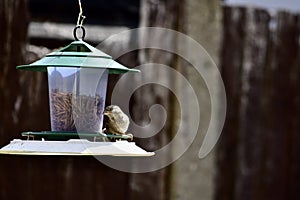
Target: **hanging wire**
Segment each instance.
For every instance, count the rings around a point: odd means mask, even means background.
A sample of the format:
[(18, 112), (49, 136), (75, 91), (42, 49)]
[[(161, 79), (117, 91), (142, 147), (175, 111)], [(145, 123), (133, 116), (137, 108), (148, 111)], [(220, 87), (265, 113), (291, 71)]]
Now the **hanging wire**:
[(79, 6), (80, 11), (79, 14), (77, 22), (77, 26), (80, 26), (80, 28), (83, 24), (83, 22), (86, 17), (86, 16), (83, 15), (83, 11), (82, 7), (81, 0), (78, 0)]

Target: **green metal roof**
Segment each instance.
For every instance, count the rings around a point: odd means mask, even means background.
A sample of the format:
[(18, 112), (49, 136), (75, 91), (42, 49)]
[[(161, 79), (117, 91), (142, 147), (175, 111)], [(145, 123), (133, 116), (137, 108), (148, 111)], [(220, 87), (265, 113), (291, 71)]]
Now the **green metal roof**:
[(119, 74), (129, 72), (139, 72), (139, 70), (134, 69), (130, 69), (120, 64), (112, 59), (112, 57), (97, 49), (82, 40), (78, 40), (73, 42), (67, 46), (63, 48), (58, 51), (50, 53), (43, 58), (29, 65), (25, 65), (17, 66), (17, 69), (21, 69), (35, 71), (39, 71), (46, 72), (48, 67), (71, 67), (92, 68), (97, 68), (108, 69), (110, 74)]

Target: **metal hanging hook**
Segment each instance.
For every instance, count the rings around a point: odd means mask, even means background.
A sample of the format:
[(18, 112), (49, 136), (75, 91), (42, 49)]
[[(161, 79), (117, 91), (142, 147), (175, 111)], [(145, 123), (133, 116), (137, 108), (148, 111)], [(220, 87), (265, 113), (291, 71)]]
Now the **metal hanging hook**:
[(81, 39), (84, 40), (85, 34), (85, 30), (83, 26), (83, 22), (86, 17), (86, 16), (83, 15), (83, 11), (82, 7), (81, 0), (78, 0), (80, 12), (79, 13), (79, 15), (77, 20), (77, 24), (73, 31), (73, 33), (75, 40), (79, 41), (77, 40), (79, 40), (77, 36), (77, 30), (80, 29), (81, 29), (82, 33)]
[[(78, 41), (79, 40), (84, 40), (86, 32), (84, 27), (82, 26), (76, 26), (73, 31), (73, 35), (75, 40)], [(80, 29), (81, 29), (81, 38), (79, 39), (77, 36), (77, 30)]]

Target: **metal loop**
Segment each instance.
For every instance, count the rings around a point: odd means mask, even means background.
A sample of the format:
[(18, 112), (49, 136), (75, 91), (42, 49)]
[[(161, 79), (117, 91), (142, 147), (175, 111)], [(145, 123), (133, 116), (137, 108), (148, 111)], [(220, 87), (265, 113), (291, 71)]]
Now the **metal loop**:
[(77, 41), (81, 39), (78, 39), (77, 34), (77, 30), (80, 29), (81, 29), (82, 33), (81, 40), (84, 40), (86, 32), (84, 27), (82, 26), (76, 26), (73, 31), (73, 35), (76, 41)]

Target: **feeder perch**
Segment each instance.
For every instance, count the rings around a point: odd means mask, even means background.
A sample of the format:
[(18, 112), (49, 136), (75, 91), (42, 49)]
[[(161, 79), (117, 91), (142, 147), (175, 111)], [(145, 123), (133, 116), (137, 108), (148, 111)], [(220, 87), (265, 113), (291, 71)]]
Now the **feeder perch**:
[[(0, 153), (5, 154), (46, 155), (101, 155), (124, 156), (151, 156), (155, 153), (148, 152), (136, 146), (134, 142), (128, 142), (129, 136), (125, 135), (120, 135), (106, 134), (102, 133), (103, 125), (103, 114), (105, 106), (106, 93), (108, 78), (108, 74), (120, 74), (128, 72), (138, 72), (140, 70), (130, 69), (114, 61), (111, 56), (106, 54), (83, 41), (85, 34), (85, 30), (83, 26), (77, 26), (74, 30), (75, 41), (58, 51), (48, 54), (43, 58), (31, 64), (18, 66), (16, 69), (36, 71), (40, 71), (48, 73), (49, 100), (51, 124), (51, 131), (35, 132), (25, 132), (21, 135), (28, 140), (22, 140), (16, 139), (6, 146), (0, 149)], [(80, 28), (83, 34), (80, 40), (76, 35), (76, 31)], [(110, 142), (111, 138), (117, 140), (117, 142)]]

